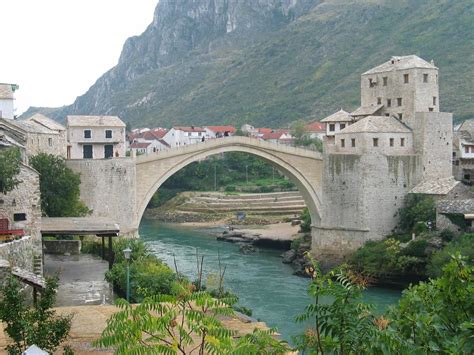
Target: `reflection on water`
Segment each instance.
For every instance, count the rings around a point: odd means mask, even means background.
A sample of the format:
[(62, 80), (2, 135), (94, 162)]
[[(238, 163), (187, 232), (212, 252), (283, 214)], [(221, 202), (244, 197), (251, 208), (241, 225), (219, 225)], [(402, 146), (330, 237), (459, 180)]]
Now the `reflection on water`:
[[(217, 274), (219, 269), (218, 258), (219, 253), (222, 266), (226, 266), (225, 277), (225, 287), (238, 295), (240, 304), (252, 309), (254, 318), (264, 321), (269, 327), (276, 327), (284, 339), (291, 340), (292, 336), (304, 331), (304, 325), (295, 323), (294, 318), (303, 311), (305, 306), (310, 300), (307, 294), (308, 279), (294, 276), (291, 266), (283, 264), (280, 257), (281, 251), (268, 249), (258, 249), (257, 253), (245, 254), (240, 253), (237, 245), (225, 242), (217, 241), (210, 230), (196, 230), (144, 219), (140, 226), (140, 235), (147, 243), (155, 254), (173, 269), (175, 256), (179, 272), (193, 279), (197, 276), (196, 249), (199, 254), (204, 256), (204, 275)], [(376, 309), (381, 312), (388, 306), (396, 302), (400, 296), (400, 292), (388, 289), (374, 288), (366, 291), (365, 299), (376, 305)]]

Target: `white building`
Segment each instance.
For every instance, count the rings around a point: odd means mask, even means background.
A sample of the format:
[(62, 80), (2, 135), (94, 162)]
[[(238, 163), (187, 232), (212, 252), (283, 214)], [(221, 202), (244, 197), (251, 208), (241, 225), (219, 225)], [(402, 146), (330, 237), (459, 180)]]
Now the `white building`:
[(18, 85), (12, 84), (0, 83), (0, 118), (14, 119), (15, 115), (14, 114), (14, 93), (19, 87)]
[(202, 141), (206, 139), (206, 132), (203, 128), (199, 127), (191, 126), (188, 127), (184, 126), (176, 126), (172, 128), (164, 135), (163, 140), (172, 148), (185, 145), (194, 144)]
[(126, 153), (125, 132), (125, 123), (116, 116), (67, 116), (67, 136), (68, 140), (67, 155), (68, 159), (99, 159), (117, 157), (125, 157)]

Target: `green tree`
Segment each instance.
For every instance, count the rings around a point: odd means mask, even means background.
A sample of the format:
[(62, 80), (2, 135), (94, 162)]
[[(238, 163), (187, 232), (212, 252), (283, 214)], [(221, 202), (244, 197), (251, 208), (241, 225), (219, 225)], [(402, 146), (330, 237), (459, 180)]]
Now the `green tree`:
[(302, 221), (301, 226), (300, 225), (301, 232), (311, 232), (311, 217), (309, 211), (310, 210), (306, 207), (305, 207), (302, 212), (301, 216), (300, 217)]
[(434, 222), (436, 218), (436, 213), (434, 201), (431, 197), (420, 194), (408, 194), (405, 200), (405, 204), (403, 208), (401, 208), (399, 212), (400, 216), (400, 229), (403, 231), (411, 232), (412, 230), (418, 222), (426, 223), (427, 222)]
[(182, 282), (175, 284), (173, 295), (157, 295), (146, 297), (141, 304), (133, 307), (123, 300), (118, 301), (119, 312), (111, 316), (101, 337), (95, 344), (102, 347), (115, 347), (117, 354), (189, 354), (195, 351), (199, 354), (209, 353), (214, 354), (282, 354), (289, 350), (287, 344), (273, 338), (273, 331), (256, 331), (237, 340), (233, 339), (237, 332), (225, 328), (219, 318), (221, 316), (232, 316), (234, 312), (231, 306), (236, 300), (229, 298), (214, 299), (207, 293), (202, 291), (194, 292), (194, 285)]
[(5, 148), (0, 150), (0, 192), (4, 194), (14, 189), (20, 182), (16, 177), (20, 173), (21, 155), (19, 148)]
[(451, 261), (451, 255), (455, 255), (457, 253), (462, 253), (462, 255), (466, 257), (466, 262), (470, 264), (470, 265), (474, 265), (474, 234), (465, 234), (453, 240), (442, 249), (434, 252), (429, 261), (427, 267), (427, 272), (430, 277), (440, 277), (442, 274), (444, 266)]
[(65, 217), (82, 216), (86, 215), (90, 212), (80, 199), (80, 175), (75, 173), (66, 166), (64, 158), (44, 153), (40, 153), (30, 159), (30, 164), (39, 172), (40, 176), (41, 205), (43, 215), (51, 217)]
[(310, 133), (307, 127), (307, 123), (303, 120), (299, 120), (292, 123), (290, 127), (290, 132), (294, 139), (293, 143), (295, 146), (310, 147), (312, 146), (315, 149), (322, 152), (323, 148), (323, 145), (321, 140), (317, 138), (311, 138)]
[(27, 306), (24, 294), (21, 289), (21, 284), (15, 277), (9, 276), (1, 289), (2, 298), (0, 302), (0, 319), (6, 324), (5, 331), (11, 339), (14, 342), (6, 347), (9, 354), (20, 354), (30, 346), (34, 344), (46, 351), (53, 353), (60, 344), (67, 338), (71, 325), (72, 316), (57, 316), (51, 308), (54, 304), (58, 278), (50, 278), (46, 279), (46, 287), (42, 292), (39, 301), (31, 307)]

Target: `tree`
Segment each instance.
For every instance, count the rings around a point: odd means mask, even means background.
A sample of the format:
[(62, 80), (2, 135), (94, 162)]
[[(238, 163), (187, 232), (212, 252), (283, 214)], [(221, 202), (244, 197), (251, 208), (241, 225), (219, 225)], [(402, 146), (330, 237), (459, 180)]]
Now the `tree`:
[(5, 347), (9, 354), (22, 354), (29, 346), (34, 344), (46, 351), (53, 353), (60, 344), (67, 338), (71, 325), (72, 316), (57, 316), (51, 308), (54, 304), (55, 300), (56, 289), (58, 284), (58, 278), (50, 278), (46, 279), (46, 287), (41, 294), (39, 301), (32, 307), (26, 306), (25, 297), (21, 290), (21, 284), (15, 277), (9, 276), (1, 289), (2, 299), (0, 302), (0, 319), (6, 324), (5, 331), (14, 343)]
[(309, 147), (314, 146), (315, 149), (322, 152), (323, 148), (323, 145), (321, 140), (317, 138), (311, 138), (310, 132), (308, 131), (307, 124), (304, 120), (299, 120), (293, 122), (290, 127), (290, 132), (294, 139), (294, 145), (297, 146)]
[(64, 158), (49, 154), (41, 153), (30, 159), (30, 165), (39, 172), (40, 176), (41, 205), (43, 215), (51, 217), (71, 217), (87, 215), (90, 211), (88, 209), (80, 199), (80, 175), (75, 173), (66, 166)]
[(146, 297), (142, 303), (133, 307), (124, 300), (119, 300), (117, 304), (120, 310), (109, 319), (100, 339), (94, 344), (103, 347), (115, 347), (117, 353), (124, 354), (190, 354), (195, 351), (200, 355), (205, 353), (216, 354), (283, 354), (289, 350), (287, 344), (273, 338), (274, 330), (266, 331), (256, 330), (252, 333), (237, 340), (232, 339), (237, 333), (226, 328), (218, 318), (220, 316), (232, 316), (234, 313), (231, 305), (236, 301), (231, 298), (214, 299), (207, 293), (203, 291), (194, 292), (194, 285), (185, 282), (175, 283), (175, 291), (173, 295), (157, 295)]
[(412, 232), (412, 230), (418, 222), (423, 222), (423, 223), (435, 221), (436, 217), (436, 211), (434, 201), (431, 197), (420, 194), (408, 194), (406, 198), (404, 207), (400, 209), (400, 227), (402, 231)]
[(14, 189), (20, 182), (16, 177), (20, 173), (21, 155), (20, 151), (17, 147), (13, 148), (0, 149), (0, 192), (4, 194)]

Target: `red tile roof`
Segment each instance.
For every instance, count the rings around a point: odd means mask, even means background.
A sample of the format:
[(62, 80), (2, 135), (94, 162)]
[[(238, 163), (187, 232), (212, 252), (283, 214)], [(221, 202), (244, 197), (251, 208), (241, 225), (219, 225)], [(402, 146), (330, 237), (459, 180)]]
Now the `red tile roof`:
[(176, 130), (180, 130), (186, 132), (205, 132), (205, 130), (203, 128), (194, 126), (174, 126), (173, 128)]
[(288, 133), (288, 130), (278, 130), (267, 133), (265, 133), (262, 137), (262, 139), (266, 140), (273, 139), (281, 139), (281, 136)]
[(232, 126), (205, 126), (205, 128), (207, 128), (213, 132), (216, 133), (226, 133), (224, 132), (234, 133), (236, 132), (236, 128)]
[(159, 138), (163, 138), (166, 134), (169, 131), (166, 129), (160, 128), (156, 128), (151, 130), (152, 133)]
[(274, 130), (270, 128), (256, 128), (257, 132), (261, 134), (268, 134), (273, 132)]
[(312, 132), (325, 132), (326, 130), (326, 128), (325, 123), (322, 123), (318, 121), (314, 121), (307, 124), (307, 129)]

